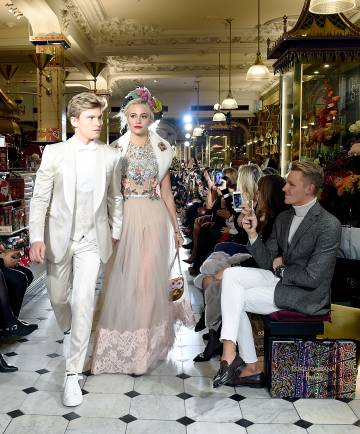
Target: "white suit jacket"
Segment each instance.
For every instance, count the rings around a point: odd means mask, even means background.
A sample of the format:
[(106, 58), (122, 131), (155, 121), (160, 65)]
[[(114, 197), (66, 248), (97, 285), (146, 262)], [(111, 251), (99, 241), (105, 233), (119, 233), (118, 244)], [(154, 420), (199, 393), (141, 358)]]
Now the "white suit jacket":
[[(159, 173), (159, 182), (163, 179), (171, 165), (174, 153), (171, 145), (157, 134), (155, 132), (149, 131), (150, 139), (154, 152), (156, 158), (158, 163)], [(121, 158), (125, 157), (130, 141), (130, 131), (127, 131), (125, 134), (115, 141), (111, 143), (110, 147), (111, 146), (118, 149)]]
[[(46, 257), (51, 261), (57, 263), (63, 258), (69, 245), (74, 213), (76, 184), (75, 149), (74, 137), (67, 141), (45, 146), (40, 167), (37, 173), (33, 195), (30, 205), (30, 217), (29, 221), (30, 233), (30, 242), (43, 241), (46, 245)], [(94, 193), (94, 218), (98, 249), (101, 260), (106, 263), (112, 252), (112, 238), (120, 239), (122, 216), (121, 178), (119, 160), (119, 154), (109, 146), (97, 141), (96, 156), (96, 179)]]

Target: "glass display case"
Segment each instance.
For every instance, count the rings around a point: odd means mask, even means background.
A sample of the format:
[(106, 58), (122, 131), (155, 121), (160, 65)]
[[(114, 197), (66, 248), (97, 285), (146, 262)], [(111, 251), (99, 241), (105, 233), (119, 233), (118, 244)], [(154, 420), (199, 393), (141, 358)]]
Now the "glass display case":
[(287, 173), (291, 161), (306, 158), (318, 161), (323, 165), (332, 160), (339, 151), (350, 146), (353, 135), (350, 126), (360, 119), (360, 29), (353, 24), (342, 14), (316, 15), (309, 12), (310, 0), (306, 0), (301, 14), (293, 29), (287, 31), (286, 17), (284, 17), (284, 35), (268, 51), (268, 58), (277, 59), (274, 64), (274, 71), (280, 73), (280, 132), (281, 174)]
[(207, 135), (207, 141), (206, 148), (207, 152), (208, 166), (215, 168), (223, 168), (227, 164), (229, 160), (227, 151), (228, 139), (226, 135)]

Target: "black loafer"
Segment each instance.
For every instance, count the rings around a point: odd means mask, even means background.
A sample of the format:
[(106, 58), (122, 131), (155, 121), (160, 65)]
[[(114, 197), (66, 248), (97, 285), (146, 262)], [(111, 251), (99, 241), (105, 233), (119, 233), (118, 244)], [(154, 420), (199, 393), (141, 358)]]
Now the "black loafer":
[(231, 380), (236, 377), (240, 370), (243, 362), (237, 353), (236, 356), (232, 363), (230, 365), (226, 360), (220, 361), (220, 368), (214, 378), (213, 385), (214, 388), (217, 388), (225, 384)]
[(227, 386), (236, 387), (241, 387), (241, 386), (245, 387), (257, 388), (261, 388), (265, 386), (265, 378), (263, 373), (247, 376), (242, 377), (238, 376), (235, 377), (231, 380), (226, 383)]
[(18, 371), (18, 368), (14, 366), (7, 364), (7, 363), (3, 357), (1, 353), (0, 354), (0, 372), (1, 372), (5, 373)]
[(18, 320), (17, 319), (15, 324), (7, 328), (0, 331), (0, 334), (5, 337), (12, 336), (26, 336), (28, 335), (37, 329), (38, 329), (38, 325), (36, 324), (25, 324), (22, 322)]
[(204, 362), (208, 361), (213, 357), (222, 353), (222, 344), (219, 339), (215, 330), (211, 329), (209, 331), (209, 339), (205, 348), (203, 352), (197, 355), (193, 360), (195, 362)]
[(194, 331), (197, 332), (201, 331), (206, 328), (205, 319), (205, 312), (203, 312), (199, 320), (195, 326)]

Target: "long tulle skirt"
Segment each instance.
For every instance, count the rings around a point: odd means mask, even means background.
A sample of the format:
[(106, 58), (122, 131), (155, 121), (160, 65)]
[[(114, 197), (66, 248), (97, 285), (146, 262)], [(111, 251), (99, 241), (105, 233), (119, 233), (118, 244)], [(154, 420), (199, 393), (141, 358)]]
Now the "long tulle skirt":
[(170, 238), (169, 217), (163, 201), (144, 198), (129, 198), (124, 205), (124, 209), (122, 235), (106, 268), (105, 274), (100, 316), (95, 338), (95, 346), (92, 358), (92, 370), (93, 374), (108, 373), (144, 374), (159, 360), (165, 359), (174, 341), (174, 309), (169, 299), (169, 260)]

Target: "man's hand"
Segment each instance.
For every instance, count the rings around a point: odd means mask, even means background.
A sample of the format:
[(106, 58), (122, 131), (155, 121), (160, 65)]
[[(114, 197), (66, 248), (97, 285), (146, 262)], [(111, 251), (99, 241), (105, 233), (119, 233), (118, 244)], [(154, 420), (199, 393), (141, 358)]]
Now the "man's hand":
[(33, 243), (32, 242), (29, 253), (30, 259), (32, 261), (43, 264), (45, 260), (45, 255), (46, 247), (44, 242), (38, 241)]
[(278, 256), (280, 257), (276, 257), (273, 262), (273, 270), (274, 270), (279, 267), (284, 266), (284, 261), (282, 256)]
[(7, 268), (13, 268), (17, 266), (18, 264), (18, 259), (14, 259), (13, 256), (13, 255), (18, 252), (15, 251), (11, 251), (2, 254), (2, 258), (4, 262), (4, 266)]

